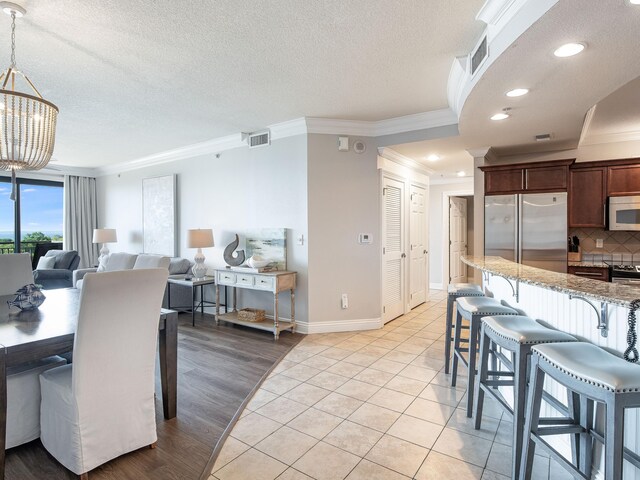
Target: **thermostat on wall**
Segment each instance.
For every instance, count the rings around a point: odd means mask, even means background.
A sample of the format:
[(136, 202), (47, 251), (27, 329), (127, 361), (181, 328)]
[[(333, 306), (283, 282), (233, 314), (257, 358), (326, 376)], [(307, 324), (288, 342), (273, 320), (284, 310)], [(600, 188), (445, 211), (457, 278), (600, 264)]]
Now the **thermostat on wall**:
[(360, 244), (371, 244), (372, 242), (372, 238), (371, 234), (365, 233), (360, 233), (358, 237), (358, 240)]

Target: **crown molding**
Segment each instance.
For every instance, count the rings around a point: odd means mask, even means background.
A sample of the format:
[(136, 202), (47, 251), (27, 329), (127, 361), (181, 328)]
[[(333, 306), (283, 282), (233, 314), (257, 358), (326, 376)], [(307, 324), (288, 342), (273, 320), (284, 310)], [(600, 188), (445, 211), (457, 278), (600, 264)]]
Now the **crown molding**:
[(515, 0), (487, 0), (481, 8), (476, 16), (476, 20), (480, 20), (488, 25), (494, 25), (498, 23), (506, 11), (511, 7)]
[[(298, 135), (313, 133), (320, 134), (350, 135), (360, 137), (374, 137), (457, 124), (457, 116), (449, 109), (438, 110), (378, 121), (363, 121), (317, 118), (304, 117), (268, 126), (273, 141)], [(228, 150), (247, 146), (241, 132), (231, 135), (173, 149), (146, 156), (138, 159), (91, 169), (91, 176), (99, 176), (110, 175), (199, 156), (215, 154)]]
[(364, 121), (331, 119), (310, 117), (306, 118), (307, 128), (307, 133), (316, 134), (350, 135), (355, 136), (376, 137), (457, 124), (458, 120), (457, 116), (450, 108), (386, 119), (378, 121)]
[(436, 172), (433, 170), (426, 167), (420, 163), (408, 157), (407, 157), (388, 147), (378, 147), (378, 154), (382, 157), (388, 160), (400, 165), (425, 174), (429, 176), (434, 175)]
[(586, 141), (587, 135), (596, 112), (597, 104), (595, 104), (586, 113), (578, 143), (578, 146), (582, 145)]

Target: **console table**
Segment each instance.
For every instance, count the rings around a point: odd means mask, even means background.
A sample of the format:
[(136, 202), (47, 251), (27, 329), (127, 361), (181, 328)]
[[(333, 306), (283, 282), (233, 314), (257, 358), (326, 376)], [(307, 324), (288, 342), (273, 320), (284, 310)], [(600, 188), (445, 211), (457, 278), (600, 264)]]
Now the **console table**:
[[(216, 297), (216, 311), (215, 318), (217, 324), (221, 320), (239, 325), (273, 332), (275, 339), (279, 339), (279, 333), (283, 330), (295, 331), (295, 302), (296, 272), (286, 271), (281, 271), (258, 273), (250, 273), (238, 272), (226, 269), (221, 269), (215, 271)], [(273, 320), (267, 319), (260, 322), (252, 322), (239, 319), (237, 311), (237, 288), (270, 292), (273, 296), (274, 307)], [(290, 291), (291, 307), (291, 321), (279, 321), (278, 293), (286, 290)], [(228, 307), (225, 307), (226, 312), (221, 315), (219, 307), (220, 286), (228, 286), (233, 287), (233, 310), (228, 312)]]

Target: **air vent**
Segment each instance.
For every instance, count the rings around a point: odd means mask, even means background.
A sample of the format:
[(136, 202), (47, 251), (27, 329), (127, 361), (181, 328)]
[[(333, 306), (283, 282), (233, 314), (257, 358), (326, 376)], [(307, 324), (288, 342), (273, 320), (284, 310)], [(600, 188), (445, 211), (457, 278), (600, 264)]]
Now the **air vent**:
[(552, 137), (550, 133), (545, 133), (547, 134), (540, 134), (535, 136), (536, 141), (539, 142), (550, 141)]
[(248, 139), (247, 141), (249, 148), (255, 148), (270, 145), (270, 131), (266, 130), (268, 131), (254, 133), (248, 134)]
[(473, 76), (475, 73), (484, 62), (488, 55), (488, 50), (487, 37), (485, 36), (480, 42), (475, 50), (471, 56), (471, 75)]

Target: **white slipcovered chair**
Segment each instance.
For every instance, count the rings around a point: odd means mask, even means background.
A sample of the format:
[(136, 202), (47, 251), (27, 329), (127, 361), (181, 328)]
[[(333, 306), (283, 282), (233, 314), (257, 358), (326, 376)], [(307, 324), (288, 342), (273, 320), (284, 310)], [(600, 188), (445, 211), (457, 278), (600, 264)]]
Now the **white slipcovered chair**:
[(25, 285), (34, 283), (31, 261), (29, 253), (20, 253), (18, 254), (4, 254), (0, 255), (0, 295), (12, 295), (21, 287)]
[(42, 394), (41, 411), (41, 440), (44, 446), (60, 463), (73, 472), (84, 477), (87, 472), (104, 463), (123, 454), (155, 443), (157, 439), (155, 418), (154, 389), (155, 360), (161, 302), (169, 271), (165, 268), (96, 273), (86, 275), (82, 290), (73, 353), (74, 363), (47, 371), (40, 376)]
[[(41, 360), (7, 368), (7, 407), (5, 448), (11, 448), (36, 439), (40, 436), (40, 386), (38, 377), (40, 373), (48, 369), (66, 364), (65, 359), (57, 356), (53, 356)], [(34, 282), (31, 262), (29, 253), (7, 254), (0, 255), (0, 296), (12, 296), (20, 287)]]

